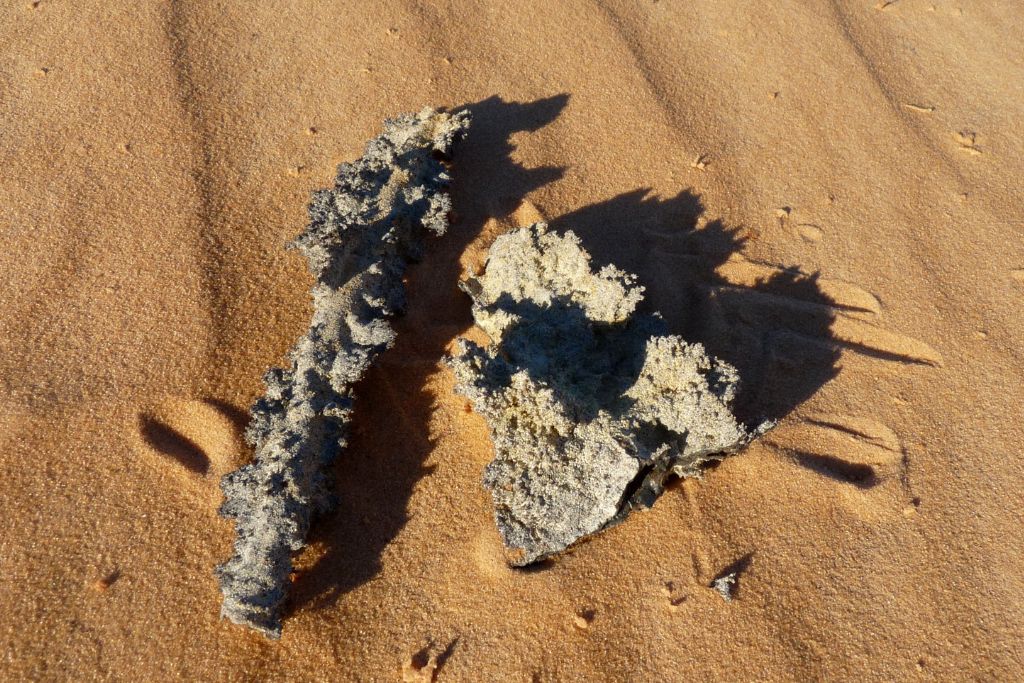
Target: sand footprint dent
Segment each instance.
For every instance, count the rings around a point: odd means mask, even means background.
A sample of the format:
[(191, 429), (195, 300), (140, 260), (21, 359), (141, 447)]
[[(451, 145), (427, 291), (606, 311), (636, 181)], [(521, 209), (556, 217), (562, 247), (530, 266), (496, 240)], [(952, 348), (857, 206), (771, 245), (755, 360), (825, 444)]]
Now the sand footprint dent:
[(764, 440), (767, 445), (797, 465), (835, 483), (837, 500), (850, 512), (864, 520), (879, 520), (901, 511), (914, 510), (921, 503), (910, 488), (907, 469), (909, 460), (906, 450), (898, 436), (887, 425), (868, 417), (813, 412), (801, 415), (777, 429)]
[(240, 436), (240, 431), (244, 416), (237, 408), (213, 399), (193, 399), (181, 397), (167, 397), (140, 411), (134, 418), (140, 448), (151, 462), (159, 463), (162, 469), (180, 474), (184, 481), (201, 484), (219, 498), (218, 483), (221, 476), (239, 465), (246, 458)]

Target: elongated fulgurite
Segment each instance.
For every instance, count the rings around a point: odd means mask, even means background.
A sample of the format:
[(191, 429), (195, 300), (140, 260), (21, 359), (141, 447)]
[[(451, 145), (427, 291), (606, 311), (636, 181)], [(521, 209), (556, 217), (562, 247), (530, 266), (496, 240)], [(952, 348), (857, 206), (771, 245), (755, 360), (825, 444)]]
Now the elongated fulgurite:
[(407, 263), (419, 257), (423, 233), (444, 234), (452, 204), (446, 191), (450, 178), (443, 160), (469, 128), (469, 112), (445, 113), (428, 109), (386, 121), (383, 133), (369, 142), (361, 159), (339, 166), (334, 188), (315, 192), (310, 203), (308, 228), (290, 245), (302, 252), (316, 281), (312, 289), (314, 309), (310, 327), (290, 351), (290, 367), (266, 373), (266, 394), (254, 404), (245, 438), (255, 451), (253, 462), (223, 477), (221, 515), (235, 521), (234, 555), (216, 570), (223, 596), (221, 616), (277, 639), (281, 633), (281, 612), (292, 569), (292, 556), (303, 547), (312, 517), (330, 509), (332, 502), (326, 479), (326, 467), (345, 446), (354, 397), (352, 388), (379, 354), (392, 345), (395, 334), (388, 320), (404, 307), (403, 274)]

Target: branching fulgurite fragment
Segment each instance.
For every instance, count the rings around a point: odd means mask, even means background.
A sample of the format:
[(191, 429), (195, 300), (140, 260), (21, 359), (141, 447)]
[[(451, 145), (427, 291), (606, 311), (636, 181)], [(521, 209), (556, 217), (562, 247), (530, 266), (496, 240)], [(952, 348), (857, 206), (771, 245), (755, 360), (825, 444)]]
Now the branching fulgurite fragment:
[(449, 363), (456, 374), (457, 388), (487, 421), (495, 447), (495, 459), (485, 468), (484, 481), (494, 500), (496, 521), (511, 565), (526, 565), (562, 550), (574, 542), (622, 519), (633, 507), (650, 507), (670, 474), (693, 476), (703, 464), (739, 449), (768, 428), (767, 424), (751, 431), (737, 422), (730, 409), (739, 380), (733, 367), (708, 356), (702, 347), (666, 333), (662, 318), (635, 312), (643, 291), (632, 276), (610, 266), (593, 273), (588, 255), (572, 232), (557, 236), (541, 223), (500, 236), (490, 250), (484, 274), (468, 279), (463, 286), (473, 299), (473, 319), (492, 341), (486, 349), (464, 338)]
[(332, 506), (325, 479), (325, 468), (345, 444), (355, 385), (375, 358), (393, 343), (394, 333), (387, 320), (404, 306), (403, 272), (408, 261), (418, 256), (424, 230), (440, 235), (447, 229), (451, 202), (446, 190), (450, 178), (440, 160), (468, 130), (469, 112), (450, 114), (428, 110), (386, 121), (384, 132), (368, 143), (363, 157), (352, 164), (340, 164), (334, 188), (315, 192), (309, 207), (310, 225), (292, 244), (305, 255), (316, 281), (313, 288), (314, 312), (310, 328), (290, 352), (291, 368), (271, 370), (266, 376), (267, 394), (254, 405), (246, 437), (255, 450), (254, 462), (225, 476), (221, 484), (225, 498), (220, 513), (235, 521), (234, 555), (217, 569), (223, 596), (222, 616), (276, 638), (281, 635), (280, 612), (292, 567), (292, 555), (303, 547), (312, 516)]

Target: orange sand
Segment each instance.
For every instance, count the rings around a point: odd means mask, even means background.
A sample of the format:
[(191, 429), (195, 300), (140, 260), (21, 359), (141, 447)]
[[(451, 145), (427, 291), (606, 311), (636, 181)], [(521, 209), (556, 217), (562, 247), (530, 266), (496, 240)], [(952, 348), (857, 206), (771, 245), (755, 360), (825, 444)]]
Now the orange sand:
[[(11, 0), (0, 9), (0, 266), (4, 282), (0, 336), (0, 516), (0, 616), (3, 680), (430, 680), (448, 681), (1015, 680), (1024, 675), (1024, 466), (1021, 459), (1024, 310), (1024, 137), (1024, 10), (1016, 4), (928, 0), (747, 3), (740, 0), (468, 3), (252, 2)], [(636, 271), (674, 329), (692, 326), (695, 299), (710, 316), (696, 328), (724, 350), (740, 332), (768, 344), (774, 380), (760, 392), (786, 409), (776, 432), (697, 480), (675, 486), (652, 508), (534, 572), (506, 569), (480, 474), (491, 453), (484, 424), (455, 394), (440, 358), (470, 323), (468, 301), (454, 283), (496, 234), (541, 215), (579, 232), (596, 259)], [(239, 437), (265, 368), (277, 363), (308, 323), (310, 279), (300, 256), (281, 247), (304, 226), (307, 195), (332, 180), (336, 163), (358, 156), (385, 116), (422, 107), (474, 105), (476, 124), (454, 168), (456, 224), (410, 272), (409, 313), (398, 322), (399, 342), (361, 386), (354, 443), (335, 469), (341, 508), (318, 527), (297, 573), (283, 639), (275, 644), (218, 618), (219, 592), (211, 568), (228, 556), (233, 530), (216, 515), (219, 477), (251, 456)], [(746, 558), (735, 601), (728, 603), (707, 586), (724, 567)], [(725, 252), (699, 243), (717, 221), (743, 239)], [(778, 265), (821, 273), (818, 282), (796, 281)]]

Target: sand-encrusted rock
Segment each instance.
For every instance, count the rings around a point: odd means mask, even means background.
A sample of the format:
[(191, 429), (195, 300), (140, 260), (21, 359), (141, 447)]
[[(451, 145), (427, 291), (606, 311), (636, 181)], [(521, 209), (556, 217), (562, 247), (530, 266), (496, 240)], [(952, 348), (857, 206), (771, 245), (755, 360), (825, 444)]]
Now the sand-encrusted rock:
[(253, 407), (246, 438), (255, 449), (254, 462), (222, 478), (225, 500), (219, 512), (235, 521), (234, 556), (216, 569), (223, 595), (222, 616), (277, 639), (281, 631), (280, 613), (292, 569), (292, 555), (303, 547), (312, 516), (330, 509), (332, 500), (325, 482), (325, 468), (344, 446), (353, 402), (353, 387), (376, 357), (393, 343), (394, 333), (387, 319), (404, 307), (403, 272), (408, 261), (419, 256), (423, 232), (445, 233), (451, 201), (446, 191), (450, 178), (441, 160), (469, 127), (469, 112), (450, 114), (427, 110), (386, 121), (383, 133), (368, 143), (363, 157), (354, 163), (340, 164), (334, 188), (315, 192), (309, 207), (310, 225), (292, 244), (305, 255), (316, 281), (313, 287), (314, 311), (309, 330), (290, 351), (291, 368), (271, 370), (265, 377), (267, 392)]
[(704, 463), (740, 449), (769, 425), (750, 431), (737, 422), (730, 409), (739, 381), (734, 367), (708, 356), (702, 347), (666, 333), (662, 318), (635, 312), (643, 291), (632, 276), (609, 265), (595, 273), (575, 234), (555, 235), (540, 223), (500, 236), (491, 247), (484, 274), (467, 280), (463, 286), (473, 299), (473, 319), (492, 341), (486, 349), (464, 338), (449, 363), (457, 378), (457, 391), (469, 398), (490, 428), (496, 456), (486, 468), (483, 481), (493, 496), (497, 524), (511, 565), (525, 565), (561, 551), (574, 542), (622, 519), (632, 508), (651, 506), (669, 475), (694, 476)]

